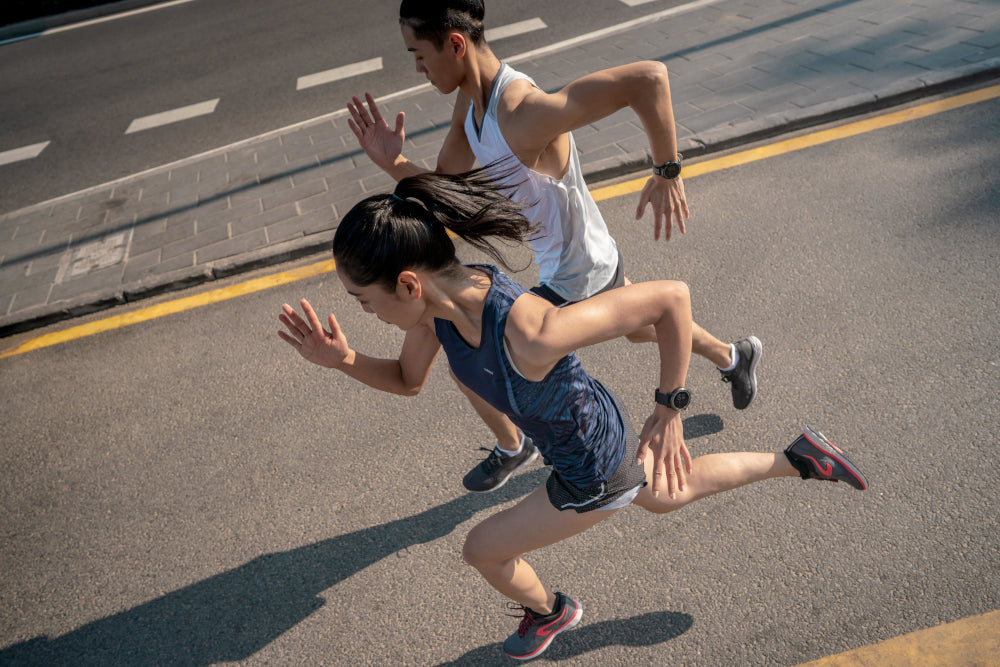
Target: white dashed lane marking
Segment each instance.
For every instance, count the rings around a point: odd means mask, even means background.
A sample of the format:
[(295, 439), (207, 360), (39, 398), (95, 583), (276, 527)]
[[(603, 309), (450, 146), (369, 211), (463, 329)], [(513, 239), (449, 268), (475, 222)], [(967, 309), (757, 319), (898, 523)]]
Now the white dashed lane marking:
[(379, 57), (365, 61), (332, 69), (298, 78), (296, 90), (301, 90), (329, 83), (358, 75), (381, 70), (383, 66), (383, 58)]
[(485, 38), (487, 42), (494, 42), (503, 39), (547, 28), (548, 26), (539, 18), (533, 18), (531, 19), (487, 30), (485, 32)]
[[(306, 89), (331, 83), (337, 81), (383, 69), (383, 59), (380, 57), (300, 77), (297, 80), (296, 90), (300, 91)], [(496, 41), (549, 27), (540, 18), (534, 18), (485, 31), (486, 41)]]
[(141, 131), (170, 124), (213, 113), (220, 100), (215, 99), (143, 117), (133, 120), (124, 134), (130, 134)]
[(51, 143), (48, 141), (43, 142), (6, 151), (0, 153), (0, 165), (8, 164), (35, 158)]

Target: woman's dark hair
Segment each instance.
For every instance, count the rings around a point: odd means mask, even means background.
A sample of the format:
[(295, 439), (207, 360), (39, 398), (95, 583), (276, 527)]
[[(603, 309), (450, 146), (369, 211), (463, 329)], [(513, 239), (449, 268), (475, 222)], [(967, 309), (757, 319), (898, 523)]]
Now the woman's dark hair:
[(394, 193), (374, 195), (356, 204), (341, 221), (334, 238), (333, 250), (338, 269), (343, 271), (353, 283), (361, 287), (375, 283), (392, 290), (400, 272), (406, 270), (440, 271), (458, 266), (453, 242), (447, 232), (451, 232), (485, 253), (506, 269), (512, 270), (494, 244), (495, 240), (506, 241), (508, 245), (524, 243), (538, 229), (521, 214), (521, 207), (503, 194), (510, 187), (496, 184), (510, 174), (497, 173), (493, 164), (485, 168), (458, 175), (427, 173), (403, 179), (398, 183)]
[(484, 0), (402, 0), (399, 12), (400, 25), (408, 25), (413, 31), (416, 38), (431, 41), (440, 51), (448, 37), (449, 33), (455, 31), (468, 35), (474, 45), (482, 44), (484, 36), (484, 28), (483, 23), (485, 11)]

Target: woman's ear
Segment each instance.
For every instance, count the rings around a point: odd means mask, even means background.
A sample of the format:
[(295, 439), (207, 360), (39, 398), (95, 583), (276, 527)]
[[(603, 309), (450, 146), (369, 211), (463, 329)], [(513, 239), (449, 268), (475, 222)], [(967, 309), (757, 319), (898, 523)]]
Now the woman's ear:
[(417, 300), (422, 296), (422, 285), (418, 276), (412, 271), (407, 270), (400, 273), (397, 278), (396, 289), (397, 296), (404, 299)]

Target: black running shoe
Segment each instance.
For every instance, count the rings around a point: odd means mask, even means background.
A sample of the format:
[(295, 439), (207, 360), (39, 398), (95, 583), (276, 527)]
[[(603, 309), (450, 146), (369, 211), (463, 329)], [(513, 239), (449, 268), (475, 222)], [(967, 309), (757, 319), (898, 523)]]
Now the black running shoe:
[(532, 610), (519, 606), (514, 608), (523, 610), (524, 615), (518, 629), (504, 643), (504, 651), (509, 657), (520, 660), (528, 660), (538, 657), (547, 649), (556, 635), (577, 625), (582, 617), (582, 606), (576, 601), (557, 591), (555, 608), (549, 616), (537, 617)]
[(754, 335), (739, 341), (734, 344), (739, 354), (739, 360), (735, 369), (727, 372), (720, 371), (722, 375), (722, 380), (730, 384), (734, 407), (739, 410), (747, 409), (753, 402), (757, 393), (757, 381), (755, 372), (762, 354), (762, 343)]
[(509, 456), (503, 453), (497, 448), (490, 450), (490, 454), (464, 477), (463, 484), (470, 492), (490, 492), (502, 487), (514, 472), (537, 458), (539, 453), (531, 439), (525, 436), (521, 452), (514, 456)]
[(843, 481), (860, 490), (868, 489), (868, 483), (863, 473), (854, 465), (843, 451), (831, 443), (822, 433), (806, 427), (803, 434), (784, 451), (792, 465), (800, 472), (802, 479), (816, 479), (832, 481)]

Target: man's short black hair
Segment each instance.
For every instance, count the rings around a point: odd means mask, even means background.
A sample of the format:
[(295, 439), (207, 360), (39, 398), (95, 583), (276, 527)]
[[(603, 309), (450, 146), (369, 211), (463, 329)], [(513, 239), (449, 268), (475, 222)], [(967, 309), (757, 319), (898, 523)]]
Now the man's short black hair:
[(485, 11), (484, 0), (402, 0), (399, 12), (400, 25), (409, 25), (418, 39), (431, 41), (440, 51), (451, 32), (459, 32), (468, 36), (473, 44), (482, 44), (484, 32), (483, 23)]

